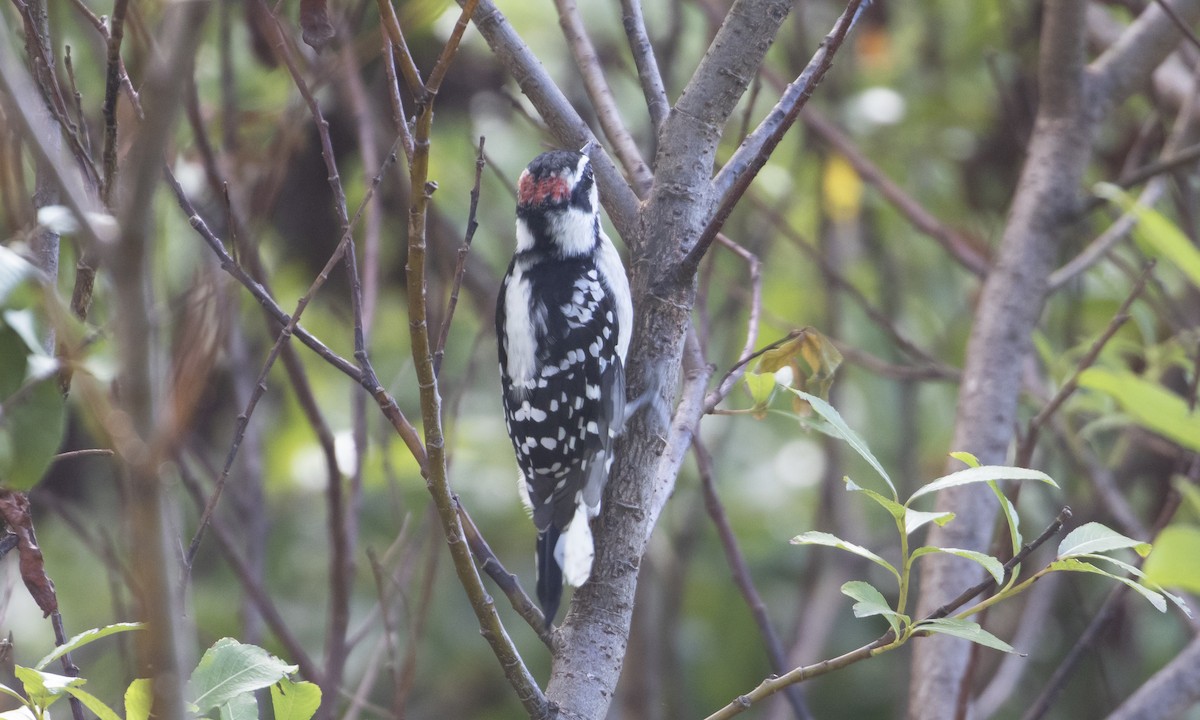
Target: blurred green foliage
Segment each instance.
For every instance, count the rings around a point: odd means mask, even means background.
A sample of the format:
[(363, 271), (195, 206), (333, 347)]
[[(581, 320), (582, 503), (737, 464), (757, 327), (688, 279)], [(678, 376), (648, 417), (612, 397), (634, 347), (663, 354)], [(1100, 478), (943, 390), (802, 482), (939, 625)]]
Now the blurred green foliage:
[[(999, 238), (1036, 106), (1037, 5), (1011, 0), (938, 0), (922, 3), (881, 3), (844, 50), (810, 105), (843, 129), (866, 157), (933, 215), (987, 252)], [(915, 362), (813, 258), (824, 260), (905, 338), (947, 366), (961, 367), (979, 284), (870, 185), (864, 187), (831, 148), (799, 124), (786, 137), (724, 232), (763, 260), (761, 346), (806, 325), (839, 343), (895, 365)], [(482, 135), (487, 156), (466, 290), (449, 335), (441, 378), (453, 488), (507, 568), (532, 585), (533, 536), (515, 495), (516, 467), (501, 418), (489, 295), (511, 254), (514, 198), (508, 188), (527, 161), (548, 143), (528, 104), (471, 28), (439, 98), (429, 175), (438, 181), (429, 249), (434, 267), (450, 267), (465, 230), (477, 145)], [(299, 354), (339, 449), (340, 481), (360, 486), (347, 693), (372, 676), (365, 718), (390, 705), (392, 667), (366, 549), (385, 557), (399, 655), (422, 626), (408, 717), (498, 720), (522, 716), (456, 584), (417, 464), (368, 402), (367, 447), (355, 474), (353, 385), (303, 348)], [(889, 526), (847, 500), (841, 478), (871, 476), (866, 461), (787, 417), (709, 417), (703, 424), (720, 496), (776, 628), (802, 665), (869, 643), (878, 629), (856, 621), (838, 587), (855, 577), (883, 586), (887, 572), (859, 558), (828, 557), (786, 542), (804, 530), (828, 531), (887, 556)], [(289, 313), (338, 240), (329, 191), (312, 123), (285, 68), (263, 62), (239, 3), (223, 2), (210, 19), (195, 71), (201, 116), (212, 143), (233, 132), (225, 152), (234, 203), (251, 221), (237, 244), (261, 253), (276, 298)], [(643, 562), (638, 620), (614, 717), (695, 718), (723, 705), (771, 672), (750, 612), (733, 584), (689, 462)], [(263, 582), (287, 624), (315, 659), (324, 648), (329, 561), (325, 464), (316, 438), (277, 364), (242, 451), (259, 462), (236, 465), (218, 517), (240, 532), (259, 522)], [(121, 520), (126, 501), (105, 457), (58, 462), (33, 495), (38, 534), (70, 630), (130, 619), (133, 603), (116, 567), (128, 558)], [(892, 380), (848, 359), (829, 390), (829, 400), (862, 436), (905, 495), (945, 469), (957, 398), (954, 382)], [(1171, 481), (1163, 458), (1130, 439), (1109, 396), (1078, 392), (1061, 411), (1072, 436), (1037, 457), (1082, 518), (1106, 513), (1070, 443), (1079, 443), (1113, 469), (1136, 515), (1149, 523)], [(1143, 681), (1180, 647), (1179, 619), (1135, 605), (1068, 686), (1053, 718), (1097, 717)], [(380, 288), (369, 350), (378, 376), (410, 419), (420, 419), (404, 303), (406, 182), (393, 170), (381, 185)], [(235, 386), (256, 374), (271, 344), (256, 301), (222, 276), (243, 356), (224, 350), (195, 415), (187, 448), (208, 462), (193, 469), (209, 486), (226, 452), (247, 390)], [(1109, 320), (1133, 283), (1119, 265), (1100, 264), (1050, 299), (1037, 342), (1040, 369), (1052, 393)], [(242, 597), (239, 582), (209, 536), (191, 573), (189, 613), (199, 648), (231, 635), (293, 662)], [(1176, 331), (1155, 305), (1140, 304), (1099, 360), (1100, 372), (1133, 372), (1158, 387), (1187, 385), (1196, 331)], [(815, 717), (895, 718), (906, 695), (906, 655), (896, 652), (804, 686)], [(744, 261), (716, 247), (701, 273), (699, 323), (704, 327), (707, 357), (722, 372), (733, 364), (745, 341), (749, 288)], [(213, 260), (165, 189), (156, 196), (154, 281), (168, 338), (193, 278), (213, 271)], [(579, 3), (619, 105), (644, 153), (654, 142), (615, 3)], [(712, 33), (704, 12), (694, 3), (645, 3), (649, 32), (661, 51), (668, 95), (676, 99)], [(1029, 654), (1026, 678), (1047, 676), (1110, 588), (1098, 580), (1071, 577)], [(355, 139), (353, 108), (326, 52), (305, 57), (330, 123), (351, 213), (369, 185)], [(502, 10), (577, 107), (588, 105), (549, 3), (508, 2)], [(350, 29), (381, 152), (394, 138), (373, 4), (337, 7)], [(100, 128), (103, 43), (69, 3), (50, 3), (53, 36), (71, 48), (91, 134)], [(841, 7), (823, 0), (798, 7), (768, 58), (771, 69), (790, 80), (807, 59)], [(0, 563), (12, 591), (0, 606), (0, 630), (12, 630), (19, 658), (48, 653), (53, 634), (20, 587), (15, 562)], [(304, 314), (303, 325), (345, 358), (353, 355), (348, 287), (338, 271)], [(228, 248), (234, 243), (221, 197), (205, 184), (191, 127), (180, 122), (173, 147), (174, 170)], [(398, 11), (419, 67), (428, 70), (458, 11), (449, 2), (402, 3)], [(77, 653), (92, 692), (115, 708), (131, 676), (129, 645), (114, 642)], [(89, 322), (88, 375), (103, 389), (117, 362), (105, 289), (99, 285)], [(1155, 110), (1133, 102), (1108, 129), (1093, 172), (1097, 180), (1116, 176), (1126, 146)], [(721, 160), (771, 107), (777, 92), (765, 81), (743, 99), (722, 145)], [(80, 393), (71, 393), (64, 450), (104, 446), (105, 439)], [(549, 653), (492, 588), (512, 636), (538, 680), (549, 677)], [(171, 531), (186, 546), (198, 517), (174, 466), (162, 470), (176, 506)], [(228, 13), (236, 127), (223, 127), (220, 13)], [(1060, 499), (1025, 492), (1019, 502), (1029, 535), (1056, 515)], [(1098, 211), (1080, 221), (1064, 246), (1076, 251), (1112, 220)], [(153, 62), (143, 28), (133, 34), (126, 60), (135, 79)], [(27, 220), (0, 208), (0, 232), (11, 247), (22, 244)], [(996, 610), (988, 629), (1008, 640), (1020, 621), (1015, 612)], [(441, 269), (430, 286), (432, 303), (444, 308), (449, 279)], [(435, 552), (428, 620), (421, 619), (428, 553)], [(1125, 266), (1141, 263), (1138, 247), (1126, 243), (1113, 252)], [(1027, 699), (1022, 691), (996, 717), (1019, 717)], [(992, 677), (1000, 658), (984, 652), (977, 677)], [(61, 267), (72, 268), (79, 246), (66, 237)], [(726, 405), (749, 409), (754, 399), (738, 389)], [(64, 270), (57, 289), (69, 298), (74, 277)], [(1021, 412), (1027, 420), (1045, 398), (1031, 397)], [(1173, 530), (1187, 548), (1196, 526)], [(16, 363), (4, 362), (6, 395)], [(1169, 286), (1178, 298), (1192, 291), (1182, 282)], [(111, 8), (86, 0), (97, 15)]]

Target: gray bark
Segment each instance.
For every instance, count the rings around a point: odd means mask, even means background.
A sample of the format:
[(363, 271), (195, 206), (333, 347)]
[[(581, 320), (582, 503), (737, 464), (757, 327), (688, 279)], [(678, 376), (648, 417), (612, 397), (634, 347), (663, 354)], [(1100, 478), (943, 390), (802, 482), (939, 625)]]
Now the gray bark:
[[(634, 254), (631, 271), (636, 313), (630, 367), (631, 397), (647, 388), (656, 389), (666, 404), (676, 387), (694, 296), (693, 277), (664, 277), (664, 269), (677, 266), (707, 223), (714, 203), (710, 188), (717, 146), (729, 115), (748, 86), (791, 6), (786, 0), (738, 0), (663, 126), (654, 165), (656, 180), (647, 202), (640, 210), (634, 236), (624, 237)], [(655, 523), (673, 484), (695, 421), (685, 415), (700, 404), (702, 391), (681, 406), (679, 421), (666, 437), (653, 412), (636, 415), (624, 437), (605, 498), (606, 513), (596, 529), (596, 556), (591, 580), (577, 591), (560, 633), (546, 695), (558, 704), (564, 718), (604, 718), (620, 674), (629, 633), (638, 569)]]
[[(1021, 367), (1029, 359), (1032, 335), (1044, 305), (1046, 282), (1069, 224), (1079, 207), (1081, 182), (1091, 156), (1094, 133), (1108, 111), (1149, 80), (1150, 75), (1179, 42), (1179, 31), (1161, 9), (1152, 4), (1109, 50), (1089, 66), (1084, 66), (1087, 0), (1047, 0), (1041, 37), (1042, 53), (1039, 66), (1040, 104), (1034, 132), (994, 266), (986, 279), (968, 346), (952, 449), (972, 452), (985, 464), (1004, 462), (1014, 435)], [(907, 717), (917, 720), (948, 720), (956, 716), (965, 684), (970, 648), (966, 642), (937, 637), (916, 643)], [(986, 488), (966, 486), (939, 493), (937, 509), (956, 512), (955, 522), (931, 530), (929, 544), (987, 551), (993, 531), (996, 503)], [(926, 614), (982, 578), (978, 565), (947, 556), (930, 556), (922, 567), (918, 615)], [(1176, 0), (1172, 6), (1191, 24), (1200, 16), (1200, 0)]]
[(1194, 640), (1166, 666), (1152, 677), (1114, 711), (1105, 720), (1168, 720), (1179, 717), (1188, 708), (1200, 703), (1200, 637)]

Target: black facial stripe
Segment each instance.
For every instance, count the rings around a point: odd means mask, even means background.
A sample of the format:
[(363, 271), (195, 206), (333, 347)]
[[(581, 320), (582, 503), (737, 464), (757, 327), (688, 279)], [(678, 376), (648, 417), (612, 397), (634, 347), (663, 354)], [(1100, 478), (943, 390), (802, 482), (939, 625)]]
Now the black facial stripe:
[(591, 203), (591, 191), (594, 184), (594, 176), (590, 163), (585, 166), (582, 176), (573, 189), (569, 202), (569, 206), (588, 212), (593, 210)]

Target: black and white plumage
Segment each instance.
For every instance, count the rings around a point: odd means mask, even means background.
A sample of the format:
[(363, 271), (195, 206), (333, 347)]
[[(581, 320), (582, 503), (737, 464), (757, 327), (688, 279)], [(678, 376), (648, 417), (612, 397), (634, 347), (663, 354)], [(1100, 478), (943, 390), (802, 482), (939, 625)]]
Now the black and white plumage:
[(589, 521), (599, 513), (601, 496), (612, 462), (612, 449), (625, 417), (624, 361), (630, 342), (632, 310), (628, 281), (616, 249), (601, 228), (596, 184), (588, 157), (573, 151), (549, 151), (532, 160), (518, 182), (516, 250), (501, 287), (495, 315), (505, 420), (521, 473), (520, 490), (537, 530), (537, 595), (549, 625), (556, 615), (565, 581), (577, 587), (589, 579), (594, 551)]

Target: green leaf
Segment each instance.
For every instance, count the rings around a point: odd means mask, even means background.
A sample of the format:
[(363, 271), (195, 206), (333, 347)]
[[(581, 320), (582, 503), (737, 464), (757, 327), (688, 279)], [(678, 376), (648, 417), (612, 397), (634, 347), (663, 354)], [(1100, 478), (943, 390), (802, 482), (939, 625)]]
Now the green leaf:
[(860, 618), (875, 616), (883, 616), (897, 637), (900, 633), (901, 625), (909, 623), (909, 618), (893, 609), (882, 594), (875, 587), (864, 581), (850, 581), (842, 585), (841, 592), (856, 601), (852, 608), (855, 617)]
[(0, 402), (17, 392), (25, 382), (27, 372), (29, 349), (21, 337), (15, 330), (0, 322)]
[(316, 712), (320, 704), (322, 695), (319, 687), (311, 682), (293, 682), (285, 678), (271, 687), (271, 697), (275, 720), (309, 720)]
[[(1009, 530), (1012, 552), (1015, 557), (1020, 551), (1023, 541), (1019, 527), (1020, 519), (1015, 507), (995, 481), (989, 481), (988, 486), (998, 500)], [(1012, 576), (1015, 580), (1021, 568), (1018, 564), (1013, 570)]]
[(1114, 371), (1102, 368), (1092, 367), (1080, 374), (1078, 382), (1081, 387), (1099, 391), (1111, 396), (1137, 424), (1189, 449), (1200, 452), (1200, 413), (1191, 412), (1184, 399), (1159, 384), (1127, 371)]
[(259, 720), (258, 705), (254, 693), (248, 692), (230, 698), (218, 707), (221, 720)]
[(1089, 522), (1071, 531), (1060, 543), (1057, 556), (1062, 559), (1086, 554), (1103, 553), (1121, 549), (1133, 549), (1144, 558), (1149, 554), (1152, 546), (1148, 543), (1133, 540), (1099, 523)]
[(63, 696), (67, 687), (83, 685), (86, 681), (82, 678), (75, 678), (42, 671), (18, 665), (15, 668), (15, 675), (22, 683), (31, 703), (42, 708), (46, 708)]
[(1194, 485), (1184, 476), (1178, 475), (1172, 478), (1172, 487), (1181, 494), (1185, 505), (1190, 508), (1195, 515), (1200, 516), (1200, 487)]
[(36, 275), (37, 271), (34, 266), (12, 250), (0, 244), (0, 306), (2, 306), (12, 292), (25, 280)]
[(1161, 612), (1166, 612), (1167, 608), (1166, 601), (1162, 595), (1132, 580), (1106, 571), (1090, 563), (1080, 560), (1077, 556), (1053, 561), (1049, 566), (1052, 570), (1059, 571), (1082, 572), (1097, 574), (1120, 582), (1144, 597), (1157, 609)]
[(237, 696), (270, 686), (297, 670), (296, 666), (288, 665), (259, 647), (240, 643), (230, 638), (224, 638), (214, 643), (204, 654), (188, 682), (192, 698), (200, 713), (225, 704)]
[(874, 501), (886, 510), (893, 518), (898, 519), (904, 518), (906, 514), (906, 508), (902, 505), (894, 500), (888, 498), (875, 491), (859, 486), (847, 476), (842, 478), (849, 491), (862, 493)]
[(944, 526), (955, 518), (954, 512), (932, 512), (920, 511), (909, 508), (904, 508), (905, 533), (910, 535), (916, 530), (929, 522), (933, 522), (940, 526)]
[(879, 462), (871, 452), (864, 440), (850, 428), (834, 407), (827, 402), (816, 396), (794, 388), (786, 388), (792, 393), (809, 403), (813, 409), (827, 422), (827, 426), (823, 427), (818, 426), (821, 431), (845, 441), (865, 460), (875, 469), (888, 485), (892, 492), (893, 498), (897, 497), (895, 486), (890, 477)]
[(11, 328), (19, 336), (29, 352), (35, 355), (46, 356), (46, 351), (42, 344), (41, 331), (38, 327), (38, 320), (34, 312), (28, 308), (19, 310), (3, 310), (3, 318), (4, 324)]
[(1200, 564), (1197, 560), (1200, 556), (1200, 527), (1194, 525), (1172, 524), (1163, 529), (1156, 537), (1153, 551), (1148, 557), (1144, 565), (1144, 569), (1147, 579), (1161, 586), (1178, 588), (1194, 594), (1200, 593)]
[(149, 720), (153, 699), (153, 689), (152, 680), (148, 678), (140, 678), (132, 681), (126, 690), (124, 697), (126, 720)]
[(96, 640), (118, 633), (144, 629), (145, 623), (117, 623), (103, 627), (91, 629), (78, 634), (43, 658), (35, 665), (35, 669), (41, 670), (65, 654), (71, 652)]
[(981, 552), (954, 548), (949, 548), (926, 546), (913, 551), (911, 556), (913, 560), (924, 555), (935, 553), (946, 553), (974, 561), (982, 565), (993, 578), (998, 585), (1003, 584), (1004, 574), (1003, 564), (996, 558)]
[(757, 410), (765, 409), (774, 394), (777, 384), (772, 373), (761, 374), (750, 372), (746, 372), (743, 377), (745, 383)]
[(120, 716), (101, 700), (79, 687), (68, 686), (64, 688), (66, 692), (77, 699), (89, 710), (101, 720), (121, 720)]
[(1058, 487), (1054, 480), (1041, 471), (1024, 468), (1005, 466), (978, 466), (958, 471), (937, 479), (916, 490), (905, 504), (910, 504), (917, 498), (949, 488), (975, 483), (1004, 480), (1037, 480)]
[(983, 646), (1009, 653), (1023, 655), (1015, 651), (1013, 647), (982, 628), (979, 624), (969, 620), (952, 618), (926, 620), (916, 624), (915, 629), (942, 634), (949, 635), (974, 642)]
[(901, 575), (893, 566), (881, 557), (865, 548), (841, 539), (831, 534), (817, 531), (809, 531), (795, 537), (789, 542), (799, 545), (819, 545), (839, 548), (866, 558), (887, 569), (899, 580)]
[(964, 451), (957, 451), (949, 453), (950, 457), (956, 459), (965, 464), (969, 467), (974, 468), (980, 467), (981, 464), (975, 455)]
[(1139, 203), (1130, 195), (1117, 186), (1109, 183), (1098, 183), (1093, 190), (1096, 195), (1115, 204), (1125, 212), (1133, 214), (1139, 220), (1134, 229), (1135, 239), (1152, 249), (1154, 253), (1168, 260), (1185, 274), (1195, 286), (1200, 287), (1200, 253), (1182, 231), (1162, 214), (1147, 206)]
[(41, 480), (60, 446), (65, 428), (65, 405), (55, 378), (37, 381), (32, 387), (19, 390), (19, 395), (5, 403), (4, 414), (0, 421), (0, 466), (0, 477), (5, 487), (20, 491), (29, 491)]
[(1088, 560), (1096, 560), (1114, 565), (1140, 579), (1141, 584), (1145, 587), (1164, 596), (1178, 607), (1188, 618), (1192, 617), (1192, 612), (1186, 603), (1182, 598), (1167, 591), (1161, 586), (1149, 580), (1145, 573), (1137, 567), (1113, 557), (1105, 555), (1093, 554), (1079, 556)]

